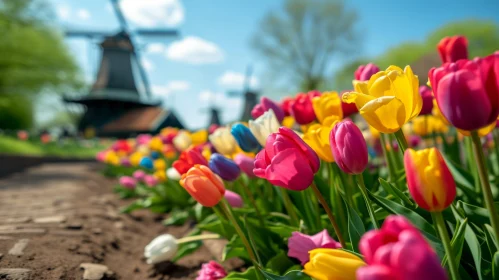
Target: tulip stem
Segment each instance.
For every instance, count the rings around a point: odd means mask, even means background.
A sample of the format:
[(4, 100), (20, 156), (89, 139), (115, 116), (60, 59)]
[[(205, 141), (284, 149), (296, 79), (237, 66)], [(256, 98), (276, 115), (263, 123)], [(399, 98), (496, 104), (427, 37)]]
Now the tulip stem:
[(180, 238), (182, 239), (178, 239), (176, 243), (179, 244), (186, 243), (203, 240), (212, 239), (218, 239), (222, 237), (218, 234), (204, 234), (202, 235), (191, 236)]
[(364, 181), (363, 176), (364, 175), (360, 174), (355, 175), (355, 176), (357, 180), (361, 193), (364, 198), (370, 217), (372, 222), (375, 229), (379, 229), (379, 225), (375, 215), (374, 209), (368, 196), (367, 190)]
[(443, 244), (448, 260), (449, 269), (451, 276), (452, 280), (458, 280), (460, 279), (458, 271), (458, 267), (455, 261), (455, 256), (452, 249), (450, 240), (445, 223), (443, 216), (441, 212), (431, 212), (432, 216), (435, 226), (436, 226)]
[(404, 154), (406, 149), (408, 148), (408, 143), (406, 139), (402, 129), (399, 129), (398, 131), (394, 133), (395, 136), (399, 145), (400, 151), (401, 149), (402, 154)]
[(228, 203), (225, 198), (220, 201), (220, 203), (221, 207), (230, 221), (234, 227), (237, 233), (241, 239), (248, 253), (249, 257), (253, 264), (257, 269), (261, 267), (257, 261), (256, 256), (251, 245), (250, 244), (246, 236), (239, 225), (238, 221), (235, 218)]
[(299, 224), (299, 220), (296, 212), (293, 207), (293, 203), (292, 203), (288, 193), (286, 189), (283, 189), (279, 187), (277, 187), (277, 188), (281, 194), (286, 210), (291, 219), (292, 223), (294, 226), (298, 226)]
[(255, 212), (262, 227), (265, 227), (265, 223), (262, 215), (256, 203), (255, 196), (254, 198), (253, 194), (249, 188), (248, 185), (243, 182), (242, 179), (239, 179), (238, 181), (241, 186), (242, 186), (243, 190), (246, 194), (250, 202), (255, 210)]
[(342, 248), (347, 248), (347, 247), (337, 223), (333, 214), (325, 199), (324, 198), (314, 182), (312, 182), (311, 187), (316, 197), (319, 201), (320, 203), (323, 207), (331, 223), (336, 234), (338, 239), (342, 246)]
[(482, 191), (484, 196), (485, 204), (489, 212), (490, 216), (491, 225), (494, 231), (496, 239), (499, 243), (499, 218), (495, 208), (493, 197), (488, 176), (487, 168), (485, 164), (485, 159), (479, 136), (477, 130), (471, 132), (471, 136), (473, 143), (473, 147), (475, 158), (477, 163), (479, 176), (480, 178)]
[(396, 176), (396, 172), (394, 168), (394, 163), (390, 154), (389, 155), (390, 151), (387, 150), (387, 146), (386, 139), (387, 135), (381, 133), (380, 135), (380, 139), (383, 153), (388, 170), (389, 176), (391, 181), (395, 183), (397, 178)]

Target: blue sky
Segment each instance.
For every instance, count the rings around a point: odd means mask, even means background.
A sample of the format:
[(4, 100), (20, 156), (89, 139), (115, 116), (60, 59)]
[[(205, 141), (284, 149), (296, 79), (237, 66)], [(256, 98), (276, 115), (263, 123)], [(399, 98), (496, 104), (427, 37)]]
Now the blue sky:
[[(242, 105), (242, 98), (225, 96), (227, 91), (241, 89), (243, 76), (247, 66), (251, 64), (254, 69), (253, 87), (266, 90), (265, 77), (266, 70), (264, 61), (251, 50), (249, 42), (251, 37), (258, 29), (259, 22), (265, 14), (282, 6), (283, 0), (121, 0), (121, 4), (133, 27), (159, 27), (172, 26), (180, 31), (181, 36), (176, 38), (148, 40), (143, 53), (143, 63), (146, 67), (155, 98), (164, 99), (164, 107), (173, 108), (187, 126), (193, 128), (205, 126), (209, 116), (201, 111), (207, 108), (211, 99), (223, 105), (222, 119), (227, 122), (238, 118)], [(377, 1), (365, 0), (350, 0), (346, 3), (358, 12), (360, 19), (357, 27), (362, 31), (364, 44), (357, 53), (363, 56), (376, 56), (391, 47), (408, 40), (423, 40), (427, 34), (446, 23), (456, 20), (474, 18), (494, 20), (499, 23), (499, 0), (463, 0), (459, 1), (445, 0), (398, 1), (394, 0)], [(53, 3), (61, 27), (68, 28), (106, 30), (113, 31), (119, 26), (107, 0), (48, 0)], [(83, 39), (66, 39), (67, 42), (82, 68), (88, 80), (92, 81), (95, 74), (99, 52), (95, 44)], [(290, 93), (270, 92), (269, 95), (276, 97)], [(340, 62), (333, 67), (340, 67)]]

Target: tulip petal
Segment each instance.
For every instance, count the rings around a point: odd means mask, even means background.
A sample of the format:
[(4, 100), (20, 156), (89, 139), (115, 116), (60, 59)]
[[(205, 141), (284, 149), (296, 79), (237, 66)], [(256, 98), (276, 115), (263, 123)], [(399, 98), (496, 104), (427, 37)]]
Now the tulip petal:
[(386, 133), (392, 133), (398, 131), (402, 126), (405, 122), (406, 118), (404, 104), (400, 100), (393, 96), (385, 96), (370, 101), (365, 104), (359, 111), (360, 113), (366, 120), (371, 126), (380, 131)]
[[(265, 178), (274, 185), (298, 191), (308, 188), (313, 181), (314, 173), (308, 163), (308, 161), (299, 150), (295, 148), (287, 149), (281, 152), (272, 158), (272, 163), (266, 168)], [(257, 174), (256, 170), (254, 174)]]
[(397, 280), (398, 278), (396, 274), (388, 267), (383, 265), (370, 265), (372, 266), (368, 266), (362, 267), (358, 269), (356, 274), (357, 280)]

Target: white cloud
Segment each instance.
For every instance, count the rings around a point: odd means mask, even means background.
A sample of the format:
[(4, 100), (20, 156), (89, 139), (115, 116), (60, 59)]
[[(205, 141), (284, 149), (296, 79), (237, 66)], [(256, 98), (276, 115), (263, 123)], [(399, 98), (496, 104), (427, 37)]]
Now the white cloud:
[(66, 20), (70, 18), (71, 13), (71, 9), (68, 5), (64, 4), (60, 4), (56, 6), (56, 13), (59, 19)]
[(153, 71), (155, 68), (154, 64), (148, 59), (146, 58), (141, 58), (141, 61), (142, 65), (146, 71)]
[(146, 50), (149, 53), (155, 54), (158, 53), (165, 53), (166, 51), (166, 47), (164, 44), (160, 43), (150, 43), (152, 44), (148, 44)]
[(152, 91), (154, 95), (161, 97), (168, 97), (172, 94), (176, 92), (185, 91), (189, 89), (190, 85), (187, 81), (183, 81), (179, 80), (177, 81), (171, 81), (165, 85), (152, 85)]
[[(246, 81), (246, 78), (244, 74), (232, 71), (226, 71), (218, 80), (218, 84), (224, 87), (232, 89), (241, 89), (244, 85)], [(251, 77), (250, 80), (250, 87), (255, 88), (253, 87), (258, 87), (259, 83), (258, 79), (255, 77)]]
[(190, 36), (178, 41), (174, 42), (170, 45), (166, 51), (166, 57), (172, 60), (179, 61), (194, 64), (201, 64), (216, 63), (220, 62), (225, 58), (221, 50), (216, 44), (202, 39), (198, 37)]
[(208, 103), (210, 104), (223, 106), (226, 109), (231, 109), (236, 108), (241, 106), (243, 102), (243, 99), (239, 97), (234, 98), (226, 96), (224, 93), (211, 91), (209, 90), (204, 90), (199, 93), (199, 94), (198, 98), (201, 103)]
[(164, 25), (169, 26), (176, 26), (182, 23), (184, 19), (184, 8), (179, 0), (122, 0), (120, 3), (124, 13), (131, 21), (138, 25), (148, 27), (152, 27)]
[(79, 9), (77, 12), (77, 16), (79, 19), (86, 20), (90, 19), (91, 15), (90, 12), (86, 9)]

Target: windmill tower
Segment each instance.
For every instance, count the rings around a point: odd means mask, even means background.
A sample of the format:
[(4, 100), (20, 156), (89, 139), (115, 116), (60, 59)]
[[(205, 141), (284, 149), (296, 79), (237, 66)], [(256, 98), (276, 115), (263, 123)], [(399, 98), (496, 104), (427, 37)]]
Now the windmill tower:
[(252, 67), (248, 66), (246, 70), (245, 80), (243, 90), (242, 92), (229, 92), (228, 95), (231, 96), (244, 96), (244, 103), (241, 116), (238, 121), (243, 121), (245, 122), (252, 118), (251, 116), (251, 112), (254, 107), (258, 102), (259, 93), (256, 91), (251, 89)]
[(67, 37), (82, 37), (91, 39), (102, 38), (100, 45), (102, 55), (96, 79), (87, 96), (77, 98), (65, 96), (64, 101), (83, 105), (86, 109), (84, 114), (78, 126), (78, 130), (83, 133), (93, 130), (97, 136), (129, 137), (141, 133), (155, 133), (163, 127), (168, 126), (184, 128), (172, 111), (166, 111), (160, 107), (161, 102), (151, 98), (151, 90), (146, 72), (142, 65), (139, 52), (133, 39), (134, 36), (177, 36), (179, 31), (166, 29), (148, 30), (140, 30), (129, 31), (127, 22), (119, 6), (118, 0), (111, 0), (115, 12), (120, 24), (120, 31), (115, 34), (95, 31), (83, 31), (71, 30), (66, 32)]

